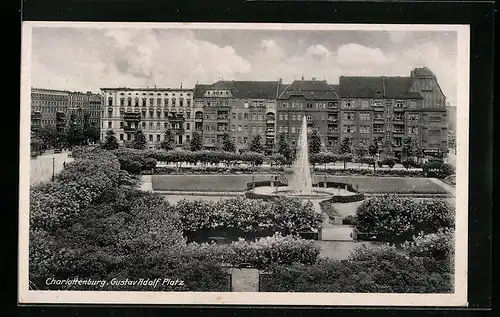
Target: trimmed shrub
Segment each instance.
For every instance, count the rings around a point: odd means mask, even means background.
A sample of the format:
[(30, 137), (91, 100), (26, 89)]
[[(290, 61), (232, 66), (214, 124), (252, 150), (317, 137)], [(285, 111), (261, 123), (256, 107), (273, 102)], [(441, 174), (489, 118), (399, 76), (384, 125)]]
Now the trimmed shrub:
[(428, 257), (434, 258), (439, 260), (452, 259), (454, 258), (454, 232), (453, 228), (440, 228), (437, 232), (428, 234), (420, 233), (418, 236), (414, 237), (412, 241), (407, 241), (402, 245), (405, 251), (409, 253), (411, 256)]
[(294, 263), (311, 264), (316, 262), (320, 252), (320, 248), (312, 241), (303, 239), (297, 236), (283, 236), (278, 234), (268, 237), (263, 237), (255, 241), (251, 242), (241, 239), (228, 245), (221, 245), (205, 243), (203, 244), (191, 243), (185, 248), (185, 252), (191, 256), (198, 259), (211, 258), (216, 260), (217, 262), (233, 266), (237, 266), (240, 264), (248, 264), (253, 267), (260, 269), (266, 269), (273, 265), (286, 265)]
[(413, 236), (417, 235), (421, 232), (426, 233), (431, 233), (436, 232), (441, 228), (449, 228), (454, 226), (454, 209), (444, 201), (435, 199), (416, 201), (411, 198), (404, 198), (395, 196), (385, 195), (387, 196), (371, 198), (362, 203), (358, 208), (356, 212), (357, 221), (357, 228), (359, 232), (374, 235), (381, 241), (401, 242), (411, 240)]
[(304, 204), (298, 199), (282, 199), (270, 202), (265, 201), (240, 198), (234, 198), (215, 201), (210, 201), (198, 200), (194, 201), (182, 200), (172, 206), (173, 211), (180, 215), (181, 220), (184, 231), (193, 232), (206, 229), (225, 228), (236, 228), (240, 229), (244, 232), (257, 232), (270, 230), (287, 234), (294, 234), (303, 231), (309, 231), (317, 229), (321, 227), (322, 217), (314, 211), (310, 202)]
[(357, 219), (355, 215), (349, 215), (342, 219), (342, 224), (345, 225), (349, 225), (353, 226), (357, 225)]
[(359, 247), (351, 256), (348, 261), (320, 260), (313, 265), (296, 264), (275, 266), (270, 269), (268, 274), (261, 276), (261, 292), (332, 292), (355, 293), (453, 293), (453, 273), (441, 267), (441, 262), (431, 258), (409, 257), (396, 251), (394, 247), (386, 246), (376, 248)]

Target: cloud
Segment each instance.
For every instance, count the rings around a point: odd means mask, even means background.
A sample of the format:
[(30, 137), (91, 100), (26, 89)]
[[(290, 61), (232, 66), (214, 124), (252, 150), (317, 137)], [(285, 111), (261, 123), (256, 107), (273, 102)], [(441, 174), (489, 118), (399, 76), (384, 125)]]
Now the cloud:
[[(309, 78), (326, 79), (333, 84), (338, 83), (339, 75), (354, 76), (409, 76), (411, 70), (416, 67), (427, 66), (435, 73), (442, 88), (451, 103), (455, 102), (457, 76), (456, 43), (451, 37), (441, 36), (444, 40), (422, 33), (417, 36), (410, 32), (389, 32), (393, 41), (404, 41), (404, 45), (381, 43), (375, 47), (376, 41), (363, 45), (354, 41), (356, 37), (339, 30), (338, 42), (322, 41), (322, 37), (303, 37), (301, 33), (272, 33), (260, 32), (252, 33), (252, 43), (246, 38), (234, 33), (229, 42), (226, 37), (216, 36), (209, 40), (197, 38), (192, 30), (144, 29), (88, 29), (66, 28), (38, 28), (33, 30), (32, 63), (32, 85), (39, 87), (97, 92), (102, 87), (143, 87), (156, 85), (160, 87), (178, 87), (182, 81), (184, 87), (194, 87), (196, 82), (211, 83), (221, 78), (231, 80), (276, 80), (281, 77), (286, 83), (302, 77)], [(383, 33), (383, 38), (387, 40), (387, 34)], [(309, 40), (300, 42), (304, 38)]]
[(345, 67), (352, 68), (356, 67), (363, 66), (363, 67), (372, 65), (373, 66), (387, 64), (389, 61), (381, 50), (377, 48), (369, 48), (369, 47), (354, 43), (348, 43), (340, 46), (337, 51), (337, 61), (340, 65)]

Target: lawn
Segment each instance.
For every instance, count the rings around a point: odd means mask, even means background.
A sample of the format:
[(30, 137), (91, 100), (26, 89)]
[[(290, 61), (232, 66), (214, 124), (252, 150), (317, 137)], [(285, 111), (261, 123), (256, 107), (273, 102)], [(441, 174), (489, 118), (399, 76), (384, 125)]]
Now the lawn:
[[(153, 175), (152, 180), (153, 190), (174, 191), (198, 191), (221, 192), (227, 191), (236, 192), (240, 192), (245, 191), (247, 183), (252, 181), (252, 175)], [(375, 193), (379, 193), (436, 194), (447, 194), (446, 190), (429, 179), (425, 178), (379, 177), (357, 176), (328, 176), (326, 180), (349, 183), (360, 191), (368, 194)], [(271, 175), (255, 175), (255, 181), (270, 180)], [(324, 176), (316, 176), (315, 181), (324, 181)], [(288, 175), (289, 180), (292, 175)]]

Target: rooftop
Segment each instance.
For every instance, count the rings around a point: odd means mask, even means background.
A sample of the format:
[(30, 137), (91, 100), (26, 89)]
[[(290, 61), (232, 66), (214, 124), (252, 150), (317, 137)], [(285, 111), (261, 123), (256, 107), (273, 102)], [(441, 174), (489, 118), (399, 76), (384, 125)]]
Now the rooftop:
[(339, 80), (339, 92), (341, 97), (362, 98), (413, 98), (417, 99), (422, 97), (419, 93), (411, 92), (409, 90), (413, 81), (413, 77), (401, 77), (379, 76), (341, 76)]

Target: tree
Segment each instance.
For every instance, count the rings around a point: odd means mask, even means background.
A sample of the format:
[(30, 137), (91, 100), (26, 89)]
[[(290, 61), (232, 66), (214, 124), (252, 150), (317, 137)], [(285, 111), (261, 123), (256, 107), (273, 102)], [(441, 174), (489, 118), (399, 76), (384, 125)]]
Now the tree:
[(236, 150), (235, 145), (232, 139), (228, 133), (224, 133), (222, 137), (222, 143), (221, 141), (222, 150), (228, 152), (235, 152)]
[[(406, 136), (403, 140), (402, 150), (401, 154), (402, 156), (402, 159), (401, 157), (403, 163), (407, 161), (412, 155), (413, 151), (412, 144), (413, 146), (411, 138), (407, 137)], [(406, 165), (407, 169), (409, 166), (407, 163)]]
[(84, 135), (86, 142), (88, 142), (97, 143), (99, 140), (99, 130), (97, 127), (93, 126), (87, 126), (85, 127), (84, 128), (83, 135)]
[(368, 150), (367, 146), (363, 143), (358, 143), (354, 148), (355, 155), (359, 158), (363, 158), (364, 157), (368, 154)]
[(82, 126), (77, 123), (71, 123), (69, 127), (68, 131), (66, 135), (66, 140), (68, 144), (70, 147), (74, 146), (81, 145), (84, 143), (85, 137), (84, 135)]
[(309, 137), (308, 138), (308, 144), (309, 154), (316, 154), (320, 152), (321, 148), (321, 140), (316, 129), (313, 129)]
[(133, 148), (138, 149), (145, 149), (146, 143), (146, 138), (142, 131), (143, 130), (137, 130), (137, 131), (135, 134), (135, 139), (133, 144)]
[(106, 137), (105, 142), (103, 145), (103, 148), (107, 150), (113, 150), (118, 148), (119, 146), (117, 140), (115, 136), (115, 132), (112, 130), (108, 130), (107, 133)]
[(192, 136), (190, 147), (191, 151), (198, 151), (202, 150), (203, 146), (202, 137), (200, 133), (196, 131), (195, 131)]
[(423, 158), (423, 151), (421, 145), (420, 147), (420, 143), (417, 138), (412, 138), (411, 145), (412, 143), (411, 149), (412, 147), (412, 156), (416, 158), (418, 163), (419, 161), (420, 163), (422, 156)]
[(175, 136), (172, 130), (172, 129), (169, 128), (165, 130), (164, 139), (161, 143), (160, 147), (165, 150), (167, 151), (174, 150), (175, 148)]
[(289, 162), (291, 158), (291, 151), (290, 146), (287, 139), (286, 135), (283, 133), (282, 132), (279, 136), (278, 143), (278, 153), (284, 156), (284, 157), (287, 162)]
[(261, 153), (263, 152), (262, 139), (260, 135), (255, 135), (257, 136), (253, 137), (251, 141), (249, 150), (252, 152)]
[(346, 165), (347, 157), (352, 154), (352, 142), (350, 138), (346, 137), (344, 139), (343, 137), (339, 150), (339, 154), (342, 158), (344, 165), (344, 169), (346, 169)]
[(35, 132), (35, 136), (39, 137), (42, 141), (44, 150), (45, 149), (52, 148), (57, 146), (59, 140), (60, 134), (57, 130), (55, 126), (51, 125), (46, 125), (48, 126), (44, 126), (39, 130)]
[(372, 139), (372, 140), (368, 148), (368, 153), (373, 157), (374, 169), (374, 174), (376, 171), (376, 158), (379, 153), (379, 147), (378, 142), (376, 139)]

